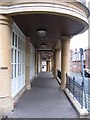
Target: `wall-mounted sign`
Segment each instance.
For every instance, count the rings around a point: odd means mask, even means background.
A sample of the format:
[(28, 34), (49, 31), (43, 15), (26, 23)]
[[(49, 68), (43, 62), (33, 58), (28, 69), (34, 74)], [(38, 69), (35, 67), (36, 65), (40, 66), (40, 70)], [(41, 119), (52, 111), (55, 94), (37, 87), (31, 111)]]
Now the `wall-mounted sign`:
[(0, 70), (4, 70), (8, 69), (8, 67), (0, 67)]

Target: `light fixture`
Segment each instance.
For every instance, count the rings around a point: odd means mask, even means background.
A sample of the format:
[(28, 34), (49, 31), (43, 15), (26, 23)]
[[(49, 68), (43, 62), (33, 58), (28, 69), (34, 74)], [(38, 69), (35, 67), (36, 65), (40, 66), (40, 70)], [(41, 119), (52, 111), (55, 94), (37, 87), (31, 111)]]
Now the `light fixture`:
[(37, 29), (37, 34), (41, 37), (46, 36), (47, 32), (47, 30), (45, 29)]
[(47, 55), (46, 51), (45, 53), (44, 51), (44, 55)]
[(44, 44), (41, 44), (42, 47), (46, 47), (48, 45)]

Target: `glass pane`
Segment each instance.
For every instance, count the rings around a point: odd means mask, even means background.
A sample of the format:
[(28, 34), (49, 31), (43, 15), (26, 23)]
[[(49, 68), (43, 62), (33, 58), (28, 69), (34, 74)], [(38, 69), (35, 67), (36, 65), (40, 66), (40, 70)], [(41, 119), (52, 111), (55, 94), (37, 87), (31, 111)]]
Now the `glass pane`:
[(18, 41), (18, 48), (21, 49), (21, 40), (19, 36)]
[(21, 74), (21, 64), (18, 64), (18, 76), (22, 75)]
[(12, 34), (12, 44), (14, 47), (14, 31)]
[(17, 62), (16, 60), (17, 58), (17, 54), (16, 56), (17, 52), (15, 49), (15, 64)]
[(15, 76), (14, 76), (16, 79), (16, 64), (15, 67)]
[(18, 77), (19, 75), (19, 63), (18, 65)]
[(13, 78), (13, 68), (14, 68), (12, 64), (12, 80)]
[(20, 76), (21, 74), (21, 63), (20, 65)]
[(14, 50), (12, 48), (12, 64), (13, 62), (13, 56)]
[(18, 64), (19, 62), (19, 50), (18, 52)]
[(15, 47), (17, 47), (17, 35), (15, 35)]
[(21, 52), (19, 52), (19, 63), (21, 63)]

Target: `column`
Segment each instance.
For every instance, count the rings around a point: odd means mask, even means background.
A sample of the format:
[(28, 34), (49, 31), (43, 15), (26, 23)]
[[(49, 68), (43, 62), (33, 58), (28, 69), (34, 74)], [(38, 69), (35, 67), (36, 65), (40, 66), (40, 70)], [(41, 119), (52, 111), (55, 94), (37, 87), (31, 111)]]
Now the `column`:
[(66, 86), (66, 73), (69, 74), (70, 70), (70, 37), (69, 37), (63, 36), (65, 37), (61, 37), (61, 89), (64, 90)]
[(40, 71), (40, 52), (38, 50), (38, 74)]
[(50, 57), (50, 73), (52, 69), (52, 64), (51, 59)]
[(12, 74), (11, 70), (12, 72), (11, 67), (11, 54), (12, 56), (11, 51), (11, 41), (12, 31), (11, 33), (12, 27), (11, 29), (12, 23), (12, 19), (9, 17), (2, 15), (0, 15), (0, 116), (2, 117), (6, 116), (8, 112), (10, 112), (13, 108), (13, 101), (11, 95), (11, 74)]
[(48, 70), (50, 73), (50, 59), (48, 62)]
[(26, 64), (25, 77), (26, 86), (27, 90), (30, 90), (31, 89), (30, 78), (30, 38), (28, 37), (26, 37)]
[(48, 61), (46, 61), (46, 71), (48, 71)]
[(42, 56), (40, 52), (40, 73), (42, 70)]
[(61, 49), (56, 49), (56, 53), (55, 57), (56, 61), (56, 70), (55, 68), (56, 75), (57, 77), (57, 69), (61, 71)]
[(55, 58), (56, 54), (56, 50), (54, 50), (53, 53), (53, 74), (55, 78), (56, 76), (56, 56)]
[(35, 73), (36, 77), (38, 73), (38, 54), (36, 49), (35, 51)]
[(51, 70), (53, 76), (53, 53), (52, 51), (51, 60)]

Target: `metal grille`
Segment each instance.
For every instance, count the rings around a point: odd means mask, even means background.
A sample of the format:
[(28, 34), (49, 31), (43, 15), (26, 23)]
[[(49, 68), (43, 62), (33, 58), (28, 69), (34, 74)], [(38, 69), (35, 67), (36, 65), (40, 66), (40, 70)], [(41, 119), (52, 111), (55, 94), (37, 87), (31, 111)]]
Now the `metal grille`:
[(57, 75), (59, 78), (60, 80), (61, 78), (61, 71), (59, 70), (57, 70)]
[(75, 99), (76, 97), (76, 99), (81, 105), (83, 108), (83, 85), (80, 84), (76, 82), (74, 76), (73, 78), (69, 77), (66, 73), (66, 80), (67, 84), (66, 82), (66, 88), (68, 88), (68, 89), (72, 94)]

